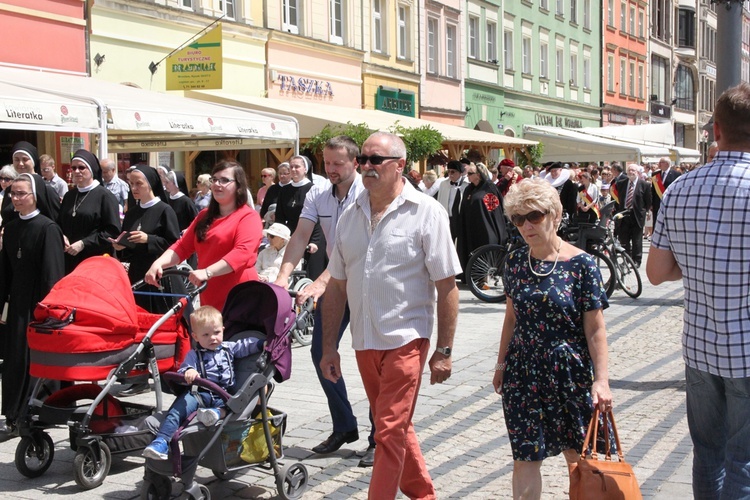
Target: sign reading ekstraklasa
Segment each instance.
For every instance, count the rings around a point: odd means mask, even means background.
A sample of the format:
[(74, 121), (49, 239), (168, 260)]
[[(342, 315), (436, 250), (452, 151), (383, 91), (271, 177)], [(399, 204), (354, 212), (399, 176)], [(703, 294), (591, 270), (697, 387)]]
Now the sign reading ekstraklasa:
[(222, 27), (219, 23), (215, 28), (167, 58), (166, 90), (213, 89), (222, 89)]

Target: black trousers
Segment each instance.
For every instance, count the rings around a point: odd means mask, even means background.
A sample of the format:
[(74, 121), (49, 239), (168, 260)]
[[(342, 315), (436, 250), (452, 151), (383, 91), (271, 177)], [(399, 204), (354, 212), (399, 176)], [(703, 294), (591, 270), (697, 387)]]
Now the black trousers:
[(626, 251), (633, 259), (639, 267), (641, 264), (642, 258), (643, 236), (643, 229), (631, 214), (621, 219), (618, 237), (620, 244), (624, 247)]

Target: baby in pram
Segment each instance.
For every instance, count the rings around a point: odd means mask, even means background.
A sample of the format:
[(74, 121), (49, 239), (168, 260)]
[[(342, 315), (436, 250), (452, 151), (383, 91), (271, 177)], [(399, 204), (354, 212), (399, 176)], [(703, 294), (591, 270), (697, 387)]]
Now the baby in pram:
[[(223, 341), (224, 328), (222, 314), (213, 306), (202, 306), (190, 315), (193, 339), (200, 345), (189, 352), (177, 372), (183, 374), (186, 382), (191, 383), (199, 377), (209, 380), (224, 388), (230, 387), (234, 382), (234, 359), (242, 358), (259, 352), (263, 349), (264, 341), (256, 338), (244, 338), (236, 342)], [(225, 416), (224, 403), (221, 399), (206, 391), (189, 390), (179, 395), (171, 406), (166, 417), (160, 426), (156, 437), (149, 446), (144, 449), (142, 456), (158, 460), (167, 460), (170, 440), (181, 424), (188, 416), (197, 411), (197, 419), (206, 426), (211, 426)]]

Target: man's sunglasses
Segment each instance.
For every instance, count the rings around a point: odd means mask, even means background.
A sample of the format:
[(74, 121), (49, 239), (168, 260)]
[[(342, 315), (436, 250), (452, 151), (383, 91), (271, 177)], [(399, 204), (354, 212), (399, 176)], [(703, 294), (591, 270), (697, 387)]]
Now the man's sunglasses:
[(385, 160), (391, 160), (400, 159), (400, 156), (396, 156), (364, 155), (359, 155), (355, 157), (359, 165), (365, 165), (369, 161), (371, 165), (379, 165), (383, 164)]
[(545, 216), (549, 214), (549, 211), (542, 212), (542, 211), (535, 210), (524, 215), (516, 214), (511, 216), (511, 222), (517, 227), (522, 227), (527, 220), (534, 225), (539, 224), (543, 220)]

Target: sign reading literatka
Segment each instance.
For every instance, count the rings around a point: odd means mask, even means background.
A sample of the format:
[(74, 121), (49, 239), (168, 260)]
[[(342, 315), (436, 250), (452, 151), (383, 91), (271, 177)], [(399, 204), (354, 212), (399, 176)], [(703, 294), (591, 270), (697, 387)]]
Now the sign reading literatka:
[(222, 27), (219, 23), (215, 28), (167, 58), (167, 74), (166, 86), (167, 90), (215, 89), (222, 89)]

